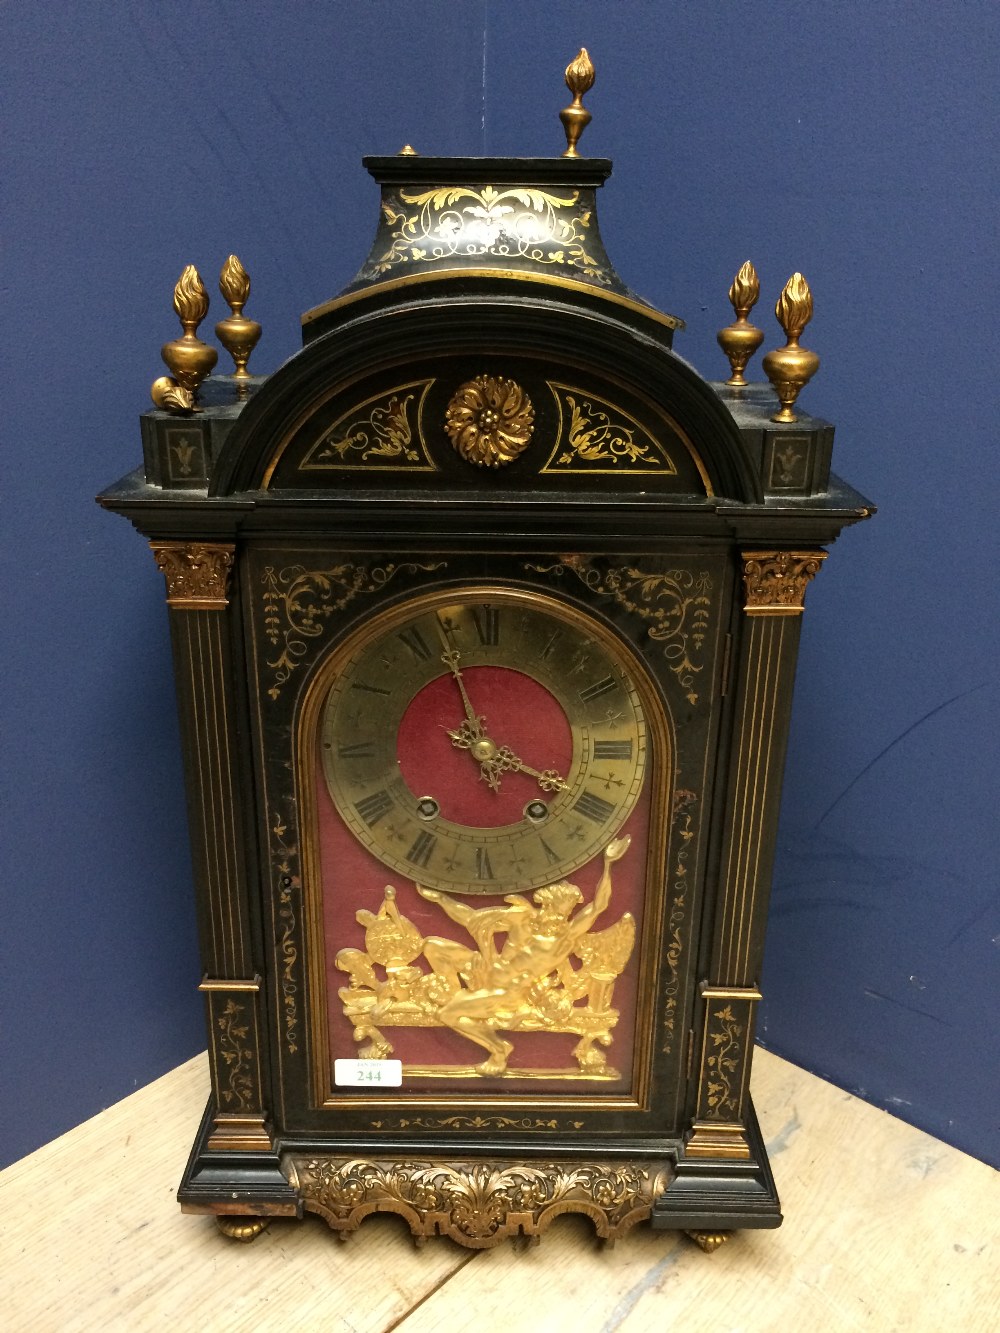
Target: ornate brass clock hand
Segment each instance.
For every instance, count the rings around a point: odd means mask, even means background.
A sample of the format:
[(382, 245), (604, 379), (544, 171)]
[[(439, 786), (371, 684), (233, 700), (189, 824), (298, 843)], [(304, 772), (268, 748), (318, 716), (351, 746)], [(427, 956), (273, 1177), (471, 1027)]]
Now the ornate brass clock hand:
[(540, 771), (523, 761), (507, 746), (497, 746), (485, 733), (479, 724), (486, 719), (476, 718), (474, 722), (467, 719), (459, 729), (446, 729), (455, 747), (469, 750), (473, 758), (479, 762), (481, 779), (486, 781), (492, 790), (499, 791), (502, 773), (521, 771), (535, 778), (543, 791), (552, 792), (568, 789), (568, 784), (555, 769)]
[[(441, 654), (441, 661), (449, 667), (459, 689), (466, 715), (466, 721), (457, 732), (449, 730), (449, 734), (461, 748), (467, 748), (476, 740), (485, 736), (485, 717), (477, 715), (468, 696), (460, 667), (460, 655), (457, 650), (448, 648)], [(462, 741), (456, 738), (462, 736)]]
[(485, 780), (493, 791), (500, 791), (500, 775), (504, 770), (494, 760), (499, 751), (497, 746), (485, 733), (479, 724), (485, 722), (485, 718), (477, 718), (473, 721), (466, 720), (458, 730), (446, 729), (455, 747), (469, 750), (472, 756), (480, 765), (480, 777)]
[(467, 717), (458, 729), (446, 728), (454, 746), (469, 750), (473, 758), (479, 761), (481, 779), (486, 781), (493, 791), (499, 791), (503, 772), (521, 771), (535, 778), (542, 790), (551, 792), (566, 789), (568, 785), (557, 771), (552, 769), (542, 772), (525, 763), (507, 746), (498, 747), (485, 731), (486, 717), (477, 714), (470, 701), (460, 667), (460, 653), (447, 647), (440, 658), (449, 668), (459, 689)]
[(498, 765), (501, 771), (521, 771), (535, 778), (543, 791), (552, 792), (568, 789), (568, 784), (555, 769), (540, 771), (527, 764), (512, 752), (509, 747), (502, 746), (497, 751), (493, 762)]
[(473, 758), (480, 762), (480, 775), (494, 792), (499, 791), (501, 769), (497, 769), (493, 762), (498, 749), (485, 731), (486, 717), (477, 714), (470, 701), (460, 667), (460, 655), (457, 650), (446, 648), (440, 658), (449, 668), (459, 689), (467, 717), (458, 729), (446, 728), (454, 746), (469, 750)]

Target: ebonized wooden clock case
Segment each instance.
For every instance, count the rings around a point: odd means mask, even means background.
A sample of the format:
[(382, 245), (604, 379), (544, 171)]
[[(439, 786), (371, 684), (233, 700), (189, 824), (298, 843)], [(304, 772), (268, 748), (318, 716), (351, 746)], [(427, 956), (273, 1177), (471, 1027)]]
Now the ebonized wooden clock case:
[(776, 425), (771, 387), (711, 385), (671, 350), (680, 321), (639, 301), (618, 279), (599, 239), (594, 198), (611, 165), (600, 159), (440, 159), (406, 155), (365, 160), (383, 190), (379, 229), (360, 276), (338, 297), (304, 315), (304, 348), (270, 377), (208, 379), (197, 412), (152, 411), (142, 419), (145, 465), (99, 497), (147, 536), (166, 578), (185, 760), (213, 1091), (178, 1194), (186, 1212), (215, 1214), (229, 1234), (252, 1237), (269, 1216), (315, 1212), (344, 1232), (378, 1210), (400, 1213), (417, 1235), (444, 1234), (477, 1249), (579, 1210), (609, 1239), (640, 1221), (693, 1233), (708, 1249), (733, 1228), (778, 1226), (779, 1203), (747, 1089), (766, 911), (803, 595), (840, 529), (870, 514), (871, 505), (828, 471), (833, 427), (811, 418)]

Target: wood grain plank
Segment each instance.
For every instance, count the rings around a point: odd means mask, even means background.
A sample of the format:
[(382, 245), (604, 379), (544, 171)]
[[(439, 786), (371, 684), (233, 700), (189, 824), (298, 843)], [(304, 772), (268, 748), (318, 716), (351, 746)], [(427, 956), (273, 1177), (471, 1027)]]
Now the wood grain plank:
[(1000, 1284), (997, 1279), (998, 1179), (991, 1169), (761, 1050), (754, 1064), (754, 1091), (785, 1207), (786, 1225), (777, 1232), (743, 1232), (709, 1257), (681, 1235), (638, 1229), (612, 1249), (600, 1248), (586, 1218), (559, 1219), (536, 1247), (513, 1244), (472, 1254), (443, 1239), (416, 1250), (398, 1218), (373, 1217), (343, 1246), (320, 1220), (278, 1221), (249, 1247), (222, 1238), (210, 1219), (181, 1215), (173, 1196), (208, 1086), (206, 1061), (199, 1057), (0, 1174), (0, 1265), (4, 1290), (1, 1323), (13, 1331), (189, 1329), (325, 1329), (339, 1333), (413, 1333), (454, 1328), (507, 1333), (641, 1333), (656, 1327), (774, 1333), (811, 1326), (817, 1330), (936, 1330), (1000, 1327)]
[(174, 1195), (209, 1089), (207, 1058), (200, 1056), (0, 1173), (0, 1270), (3, 1290), (0, 1324), (4, 1329), (58, 1333), (95, 1330), (196, 1329), (205, 1333), (236, 1328), (324, 1329), (328, 1333), (382, 1333), (468, 1261), (468, 1255), (451, 1245), (430, 1245), (417, 1254), (408, 1231), (396, 1218), (374, 1218), (357, 1237), (342, 1245), (319, 1219), (277, 1221), (249, 1246), (222, 1237), (212, 1218), (182, 1215)]
[(475, 1328), (513, 1333), (642, 1333), (663, 1328), (781, 1333), (785, 1330), (957, 1330), (1000, 1327), (1000, 1285), (997, 1268), (1000, 1212), (997, 1175), (988, 1167), (760, 1049), (754, 1062), (754, 1094), (787, 1219), (780, 1231), (743, 1231), (709, 1257), (682, 1235), (638, 1230), (611, 1251), (598, 1249), (584, 1218), (560, 1219), (537, 1247), (519, 1254), (511, 1246), (484, 1253), (400, 1324), (397, 1333), (416, 1333), (460, 1326), (461, 1313), (473, 1311)]

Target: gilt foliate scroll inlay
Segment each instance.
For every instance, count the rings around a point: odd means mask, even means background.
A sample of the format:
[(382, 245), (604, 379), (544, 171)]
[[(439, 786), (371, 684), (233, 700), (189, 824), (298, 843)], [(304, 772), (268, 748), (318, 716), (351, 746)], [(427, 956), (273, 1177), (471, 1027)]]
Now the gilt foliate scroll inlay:
[(302, 912), (302, 883), (298, 843), (295, 839), (297, 820), (295, 796), (289, 793), (274, 798), (269, 812), (273, 923), (275, 940), (274, 973), (276, 983), (274, 1000), (285, 1046), (291, 1056), (299, 1052), (301, 1014), (299, 1005), (300, 919)]
[(425, 451), (420, 432), (420, 408), (433, 380), (421, 380), (400, 385), (368, 399), (341, 415), (308, 452), (300, 466), (301, 471), (327, 470), (435, 471), (435, 466)]
[(555, 447), (543, 471), (553, 473), (646, 473), (660, 475), (676, 475), (677, 470), (667, 451), (633, 418), (620, 407), (570, 386), (548, 382), (559, 409), (560, 424)]
[[(380, 1129), (391, 1127), (400, 1129), (419, 1128), (449, 1129), (454, 1131), (481, 1130), (541, 1131), (562, 1128), (559, 1119), (524, 1116), (514, 1118), (496, 1115), (453, 1115), (445, 1117), (426, 1115), (416, 1116), (384, 1117), (371, 1122), (372, 1127)], [(568, 1121), (568, 1128), (582, 1129), (584, 1121)]]
[(388, 245), (365, 264), (358, 278), (367, 281), (393, 272), (455, 259), (466, 260), (486, 256), (529, 261), (542, 266), (564, 268), (601, 285), (611, 285), (612, 278), (602, 247), (589, 241), (593, 212), (582, 204), (579, 190), (549, 191), (523, 186), (500, 189), (490, 186), (451, 186), (421, 191), (386, 192), (382, 199), (383, 235)]
[(512, 379), (482, 375), (459, 386), (446, 408), (445, 430), (455, 450), (464, 461), (478, 466), (499, 467), (513, 462), (529, 444), (534, 430), (534, 408), (530, 398), (523, 388)]
[(704, 663), (700, 661), (708, 631), (714, 581), (707, 571), (676, 570), (652, 572), (628, 566), (602, 570), (593, 566), (586, 556), (566, 556), (559, 562), (544, 565), (526, 562), (526, 567), (534, 572), (561, 575), (571, 572), (593, 593), (608, 595), (621, 606), (647, 623), (649, 637), (662, 644), (670, 668), (692, 706), (697, 704), (696, 676), (703, 670)]
[(223, 1108), (227, 1110), (245, 1110), (255, 1106), (253, 1095), (256, 1079), (250, 1075), (255, 1065), (255, 1052), (247, 1043), (249, 1024), (246, 1014), (246, 1006), (230, 998), (226, 1002), (222, 1012), (216, 1016), (215, 1049), (226, 1065), (227, 1082), (220, 1090), (219, 1095)]
[(743, 553), (746, 600), (744, 610), (747, 615), (797, 615), (803, 613), (806, 588), (819, 570), (826, 557), (825, 551), (747, 551)]
[(275, 945), (274, 974), (277, 982), (275, 997), (279, 1024), (288, 1053), (295, 1056), (300, 1048), (299, 969), (300, 951), (299, 938), (302, 886), (299, 864), (299, 849), (294, 837), (296, 829), (295, 803), (294, 796), (287, 794), (275, 798), (269, 814), (273, 913)]
[(753, 1007), (762, 997), (757, 987), (738, 987), (716, 986), (703, 983), (700, 989), (704, 1004), (704, 1031), (695, 1134), (689, 1145), (695, 1155), (715, 1155), (745, 1157), (748, 1151), (743, 1132), (747, 1076), (749, 1068), (753, 1023)]
[(193, 442), (187, 434), (182, 434), (172, 441), (168, 438), (168, 454), (176, 472), (181, 478), (191, 477), (194, 473), (196, 460), (198, 453), (198, 441)]
[(285, 1040), (290, 1054), (296, 1054), (298, 1050), (298, 1028), (299, 1022), (298, 993), (299, 987), (296, 979), (298, 924), (296, 909), (301, 884), (297, 876), (290, 875), (284, 867), (279, 875), (276, 908), (277, 923), (279, 932), (277, 945), (281, 1004)]
[(546, 1077), (618, 1079), (604, 1055), (620, 1013), (612, 1006), (614, 984), (633, 952), (636, 922), (629, 912), (602, 930), (592, 928), (611, 900), (611, 865), (628, 851), (629, 838), (613, 840), (604, 852), (604, 870), (592, 902), (584, 904), (578, 887), (562, 881), (536, 890), (531, 896), (511, 895), (500, 905), (477, 909), (434, 890), (418, 887), (417, 892), (465, 931), (467, 938), (457, 939), (436, 933), (426, 938), (399, 909), (395, 887), (387, 886), (378, 913), (360, 909), (356, 918), (365, 930), (365, 949), (343, 948), (336, 954), (335, 965), (350, 976), (350, 985), (339, 990), (345, 1015), (352, 1024), (361, 1059), (384, 1060), (394, 1050), (382, 1027), (446, 1027), (482, 1048), (487, 1058), (474, 1065), (420, 1068), (406, 1066), (408, 1075), (513, 1075), (530, 1078), (537, 1070), (509, 1068), (519, 1032), (572, 1033), (580, 1039), (572, 1051), (577, 1067), (560, 1072), (545, 1071)]
[(613, 423), (608, 415), (588, 401), (578, 401), (567, 394), (566, 403), (570, 410), (570, 419), (566, 436), (567, 449), (557, 458), (557, 465), (568, 465), (579, 461), (617, 464), (621, 461), (633, 463), (640, 461), (655, 465), (660, 464), (660, 459), (650, 453), (649, 446), (637, 443), (632, 429), (622, 424)]
[(212, 543), (151, 542), (151, 546), (156, 562), (166, 579), (168, 605), (175, 609), (194, 610), (222, 610), (228, 605), (228, 583), (234, 559), (234, 546), (230, 544)]
[(278, 698), (284, 685), (301, 664), (308, 648), (308, 641), (324, 636), (329, 619), (359, 596), (376, 592), (401, 574), (429, 573), (441, 568), (445, 562), (425, 563), (408, 562), (373, 565), (346, 562), (323, 568), (309, 569), (299, 563), (279, 570), (269, 564), (263, 574), (264, 635), (276, 654), (265, 661), (272, 674), (272, 683), (267, 692), (272, 699)]
[(732, 1120), (740, 1116), (740, 1100), (741, 1072), (745, 1044), (743, 1040), (745, 1025), (738, 1022), (731, 1005), (727, 1004), (718, 1009), (713, 1008), (706, 1032), (706, 1038), (709, 1045), (705, 1060), (706, 1087), (704, 1100), (707, 1117)]
[(684, 947), (683, 929), (687, 915), (690, 888), (687, 863), (695, 841), (698, 797), (695, 792), (685, 789), (676, 789), (673, 795), (673, 826), (677, 840), (677, 852), (673, 871), (672, 892), (666, 919), (664, 961), (666, 976), (664, 984), (664, 1054), (672, 1054), (676, 1033), (678, 998), (681, 982), (680, 963)]
[(669, 1183), (669, 1169), (656, 1163), (504, 1162), (326, 1158), (289, 1155), (282, 1164), (309, 1210), (318, 1213), (338, 1232), (354, 1231), (371, 1212), (388, 1211), (403, 1217), (416, 1237), (443, 1234), (469, 1249), (485, 1249), (519, 1233), (536, 1236), (555, 1218), (566, 1212), (581, 1212), (590, 1217), (599, 1236), (614, 1240), (651, 1215), (653, 1205)]
[(257, 1005), (260, 992), (260, 979), (213, 979), (206, 977), (199, 986), (207, 1001), (211, 1065), (218, 1112), (225, 1117), (236, 1117), (261, 1116), (261, 1073), (259, 1063), (259, 1039)]

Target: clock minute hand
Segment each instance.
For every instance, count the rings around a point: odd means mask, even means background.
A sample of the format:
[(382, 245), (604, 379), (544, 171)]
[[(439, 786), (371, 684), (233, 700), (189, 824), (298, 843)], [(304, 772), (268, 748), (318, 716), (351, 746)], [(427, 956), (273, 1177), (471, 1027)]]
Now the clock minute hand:
[(485, 716), (477, 714), (469, 699), (459, 665), (460, 656), (457, 650), (447, 648), (440, 658), (449, 667), (460, 692), (466, 716), (460, 727), (456, 729), (446, 728), (454, 747), (469, 750), (472, 756), (480, 765), (480, 775), (495, 793), (499, 791), (501, 770), (492, 761), (498, 749), (487, 735), (485, 728), (486, 722)]
[(497, 767), (500, 771), (521, 771), (535, 778), (543, 791), (552, 792), (568, 789), (568, 784), (555, 769), (540, 771), (524, 762), (506, 746), (498, 747), (495, 757), (488, 762)]
[[(467, 722), (476, 733), (476, 739), (480, 738), (485, 735), (485, 717), (478, 716), (469, 699), (459, 665), (460, 655), (455, 649), (447, 649), (441, 656), (441, 661), (448, 666), (455, 680), (461, 695), (466, 715)], [(464, 724), (461, 732), (467, 731)], [(449, 732), (453, 737), (455, 733)]]

